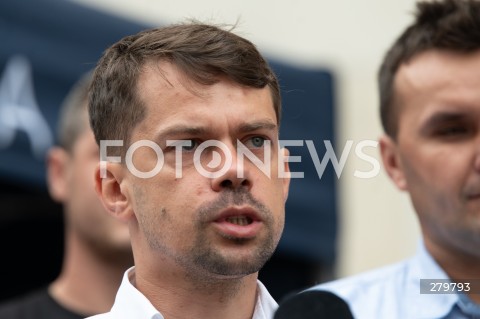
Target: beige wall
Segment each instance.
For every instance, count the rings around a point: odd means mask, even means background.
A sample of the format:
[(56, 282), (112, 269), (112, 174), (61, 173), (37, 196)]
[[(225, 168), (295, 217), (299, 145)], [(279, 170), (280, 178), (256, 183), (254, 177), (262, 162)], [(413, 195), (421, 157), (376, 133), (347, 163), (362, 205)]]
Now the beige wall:
[[(414, 4), (414, 0), (340, 0), (336, 1), (314, 0), (285, 1), (279, 0), (248, 0), (236, 1), (214, 0), (179, 0), (171, 1), (149, 0), (74, 0), (152, 24), (181, 21), (186, 18), (194, 18), (202, 21), (233, 24), (238, 21), (236, 32), (250, 39), (266, 54), (297, 65), (329, 67), (336, 71), (338, 88), (337, 133), (338, 149), (342, 149), (346, 140), (352, 140), (356, 143), (364, 139), (376, 140), (381, 133), (377, 112), (376, 74), (379, 63), (386, 49), (403, 28), (411, 21)], [(382, 170), (378, 177), (370, 179), (359, 179), (352, 176), (355, 169), (366, 170), (370, 168), (364, 161), (350, 156), (343, 174), (339, 181), (339, 199), (342, 230), (339, 251), (338, 276), (344, 276), (396, 261), (413, 253), (419, 236), (418, 226), (407, 196), (398, 192)], [(378, 157), (378, 150), (372, 149), (371, 155)]]

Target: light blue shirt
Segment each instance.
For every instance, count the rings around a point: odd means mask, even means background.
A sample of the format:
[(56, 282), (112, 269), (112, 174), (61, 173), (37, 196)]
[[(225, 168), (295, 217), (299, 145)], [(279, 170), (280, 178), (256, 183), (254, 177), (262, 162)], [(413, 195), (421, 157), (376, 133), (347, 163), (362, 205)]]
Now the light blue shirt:
[[(125, 272), (122, 282), (116, 296), (114, 304), (110, 312), (87, 318), (88, 319), (165, 319), (162, 315), (139, 290), (138, 291), (130, 281), (133, 279), (135, 267), (132, 267)], [(278, 306), (267, 290), (261, 282), (257, 280), (257, 301), (252, 319), (271, 319)]]
[(345, 300), (349, 304), (355, 319), (470, 319), (480, 319), (480, 305), (473, 303), (465, 294), (420, 294), (420, 279), (449, 279), (447, 275), (427, 251), (423, 243), (421, 243), (415, 256), (402, 262), (354, 276), (319, 285), (311, 288), (315, 290), (325, 290), (333, 292)]

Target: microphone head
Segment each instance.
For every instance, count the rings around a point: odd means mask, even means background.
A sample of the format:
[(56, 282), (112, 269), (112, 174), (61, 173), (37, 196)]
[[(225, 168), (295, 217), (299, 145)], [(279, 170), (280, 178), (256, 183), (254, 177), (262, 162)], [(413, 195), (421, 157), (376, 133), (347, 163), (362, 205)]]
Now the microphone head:
[(307, 291), (286, 298), (280, 305), (274, 316), (274, 319), (354, 319), (354, 318), (347, 303), (343, 299), (332, 293), (327, 291), (313, 290)]

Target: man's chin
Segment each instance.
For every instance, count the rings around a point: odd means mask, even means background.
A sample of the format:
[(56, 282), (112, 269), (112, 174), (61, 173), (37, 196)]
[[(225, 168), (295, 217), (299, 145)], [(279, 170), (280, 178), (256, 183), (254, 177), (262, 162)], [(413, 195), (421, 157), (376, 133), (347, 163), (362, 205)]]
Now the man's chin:
[(226, 278), (232, 278), (248, 276), (258, 272), (263, 266), (269, 258), (271, 256), (261, 256), (249, 254), (237, 254), (233, 256), (218, 256), (214, 259), (197, 259), (197, 261), (202, 268), (210, 273), (218, 276), (222, 276)]

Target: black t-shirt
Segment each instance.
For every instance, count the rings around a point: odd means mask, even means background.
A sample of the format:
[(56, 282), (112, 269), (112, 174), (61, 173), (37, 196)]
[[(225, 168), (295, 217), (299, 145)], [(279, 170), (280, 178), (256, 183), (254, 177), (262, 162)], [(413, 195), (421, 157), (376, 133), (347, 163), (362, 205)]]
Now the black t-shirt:
[(43, 288), (16, 299), (0, 304), (0, 319), (79, 319), (87, 317), (89, 315), (79, 314), (75, 313), (63, 307), (52, 298), (49, 294), (47, 288)]

